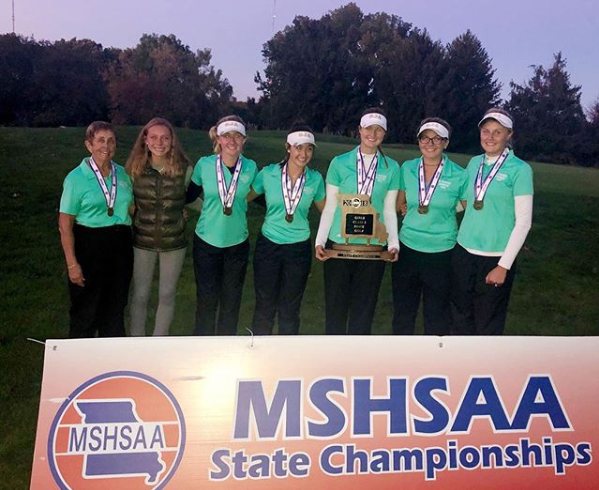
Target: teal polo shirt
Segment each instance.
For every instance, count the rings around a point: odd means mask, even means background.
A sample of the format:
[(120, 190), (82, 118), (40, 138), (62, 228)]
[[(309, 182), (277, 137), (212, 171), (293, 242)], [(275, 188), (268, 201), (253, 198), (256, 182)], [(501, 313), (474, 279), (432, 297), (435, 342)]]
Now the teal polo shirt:
[(310, 168), (306, 167), (304, 172), (306, 180), (302, 196), (294, 213), (294, 220), (289, 224), (285, 219), (287, 213), (283, 197), (281, 178), (282, 168), (280, 164), (272, 164), (260, 171), (252, 186), (255, 192), (259, 194), (265, 194), (267, 209), (265, 220), (262, 229), (263, 235), (274, 243), (281, 244), (288, 244), (297, 243), (309, 239), (310, 233), (308, 218), (309, 209), (313, 201), (322, 201), (325, 197), (325, 191), (324, 180), (319, 172)]
[[(460, 228), (457, 241), (462, 247), (489, 253), (502, 253), (506, 247), (515, 224), (515, 208), (514, 197), (525, 195), (533, 195), (533, 175), (532, 168), (525, 162), (517, 158), (511, 150), (506, 160), (490, 185), (484, 198), (484, 206), (482, 210), (475, 210), (473, 206), (475, 198), (475, 184), (477, 174), (483, 155), (476, 156), (471, 159), (467, 167), (468, 182), (466, 195), (467, 207)], [(485, 164), (483, 175), (483, 181), (493, 167), (489, 164)]]
[[(241, 243), (247, 239), (248, 235), (247, 218), (247, 202), (246, 198), (257, 173), (257, 167), (254, 161), (241, 156), (242, 167), (232, 208), (232, 214), (228, 216), (224, 214), (222, 203), (219, 196), (216, 172), (216, 154), (201, 158), (195, 166), (191, 180), (196, 184), (203, 187), (204, 195), (204, 200), (200, 217), (197, 223), (195, 232), (201, 239), (213, 246), (222, 248), (236, 245)], [(227, 186), (229, 186), (233, 176), (231, 172), (223, 166), (223, 173)]]
[[(95, 175), (88, 163), (89, 157), (83, 159), (80, 165), (71, 171), (64, 180), (59, 209), (61, 213), (75, 216), (75, 222), (80, 225), (92, 228), (104, 227), (118, 225), (131, 225), (131, 217), (129, 213), (130, 206), (133, 202), (132, 182), (122, 166), (115, 164), (117, 179), (117, 190), (113, 216), (108, 216), (106, 200), (101, 187), (97, 180)], [(112, 172), (108, 177), (104, 178), (109, 192), (111, 188)]]
[(418, 170), (420, 158), (415, 159), (404, 162), (400, 169), (400, 189), (406, 192), (407, 212), (403, 219), (399, 237), (400, 241), (408, 247), (421, 252), (430, 253), (437, 253), (452, 249), (455, 245), (458, 232), (456, 213), (456, 207), (459, 201), (465, 199), (467, 180), (467, 172), (457, 164), (446, 157), (446, 161), (439, 181), (430, 203), (428, 214), (418, 214), (419, 198), (419, 183)]
[[(399, 174), (399, 166), (397, 162), (389, 157), (384, 158), (379, 151), (376, 176), (371, 199), (371, 204), (379, 215), (380, 222), (384, 223), (384, 201), (388, 191), (399, 190), (400, 179)], [(331, 161), (327, 174), (326, 183), (338, 187), (340, 194), (354, 194), (358, 193), (357, 184), (357, 158), (358, 146), (351, 151), (336, 157)], [(334, 242), (344, 244), (345, 240), (341, 234), (341, 208), (337, 205), (329, 235), (329, 239)], [(353, 237), (348, 240), (352, 244), (367, 244), (366, 238)], [(386, 243), (379, 243), (376, 239), (372, 239), (371, 244), (385, 245)]]

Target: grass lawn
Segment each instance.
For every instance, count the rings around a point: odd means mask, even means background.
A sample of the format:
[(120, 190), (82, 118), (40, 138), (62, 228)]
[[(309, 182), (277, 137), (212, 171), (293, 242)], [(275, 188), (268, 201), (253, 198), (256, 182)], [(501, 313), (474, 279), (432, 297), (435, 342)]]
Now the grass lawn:
[[(0, 294), (2, 314), (0, 320), (0, 489), (28, 489), (42, 372), (43, 347), (27, 340), (66, 337), (68, 320), (67, 278), (57, 229), (57, 217), (62, 180), (86, 155), (83, 128), (49, 129), (0, 128), (0, 205), (2, 210), (0, 229)], [(533, 163), (536, 190), (533, 228), (518, 261), (518, 273), (511, 301), (506, 334), (511, 335), (599, 335), (599, 170)], [(322, 265), (315, 261), (302, 308), (302, 334), (321, 334), (324, 330)], [(175, 320), (170, 332), (175, 335), (187, 335), (192, 332), (195, 312), (195, 288), (190, 248), (179, 286)], [(251, 134), (244, 153), (262, 166), (281, 160), (284, 153), (283, 132), (265, 131)], [(320, 136), (313, 166), (325, 174), (328, 163), (333, 156), (349, 150), (356, 142), (345, 138)], [(390, 334), (391, 306), (390, 275), (387, 269), (374, 326), (374, 334)], [(178, 133), (192, 161), (212, 150), (206, 133), (182, 129)], [(241, 312), (240, 333), (250, 326), (253, 304), (252, 271), (249, 267)], [(118, 128), (119, 144), (115, 160), (123, 165), (139, 128)], [(385, 152), (400, 162), (418, 155), (417, 147), (393, 144)], [(262, 222), (264, 209), (251, 204), (248, 217), (252, 244)], [(459, 164), (467, 163), (469, 155), (449, 154)], [(310, 221), (316, 229), (318, 217), (314, 210)], [(197, 217), (193, 215), (190, 226), (189, 238)]]

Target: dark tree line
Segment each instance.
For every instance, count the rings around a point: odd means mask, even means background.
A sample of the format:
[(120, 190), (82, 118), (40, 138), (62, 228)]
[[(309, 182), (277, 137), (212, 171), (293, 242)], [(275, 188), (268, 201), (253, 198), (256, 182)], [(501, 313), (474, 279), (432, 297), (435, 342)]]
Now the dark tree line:
[(263, 73), (256, 73), (255, 80), (262, 95), (258, 100), (235, 101), (229, 81), (212, 65), (210, 49), (193, 51), (173, 35), (143, 35), (137, 47), (126, 49), (105, 48), (90, 40), (42, 42), (9, 34), (0, 37), (0, 125), (46, 126), (85, 125), (93, 119), (109, 119), (119, 124), (143, 124), (156, 114), (170, 119), (176, 126), (206, 128), (226, 112), (237, 112), (257, 128), (286, 129), (298, 118), (306, 121), (318, 132), (355, 135), (360, 112), (368, 106), (381, 106), (389, 113), (389, 142), (414, 143), (418, 122), (433, 114), (448, 120), (454, 129), (451, 146), (454, 151), (479, 152), (477, 125), (483, 112), (493, 105), (503, 105), (513, 113), (516, 123), (515, 148), (523, 158), (599, 167), (599, 99), (585, 116), (580, 100), (581, 87), (571, 85), (563, 56), (558, 52), (551, 67), (534, 66), (531, 78), (522, 85), (511, 82), (508, 101), (500, 101), (500, 89), (490, 57), (476, 36), (469, 30), (446, 45), (432, 39), (428, 32), (387, 13), (364, 14), (355, 4), (350, 3), (317, 19), (300, 16), (265, 43), (262, 51), (266, 67)]
[(117, 57), (115, 53), (90, 40), (57, 41), (53, 44), (46, 42), (39, 42), (9, 34), (0, 37), (0, 124), (12, 124), (26, 126), (43, 126), (64, 124), (75, 125), (84, 124), (98, 116), (106, 116), (109, 108), (108, 92), (103, 76), (108, 64)]
[(85, 125), (96, 119), (109, 119), (118, 124), (143, 124), (156, 115), (168, 118), (177, 126), (196, 127), (207, 127), (221, 114), (229, 109), (233, 89), (223, 75), (211, 65), (211, 54), (209, 48), (193, 52), (173, 35), (143, 35), (137, 47), (123, 50), (111, 48), (107, 49), (90, 40), (61, 40), (54, 43), (42, 42), (9, 34), (0, 37), (0, 124), (31, 126)]
[(264, 45), (263, 54), (266, 65), (264, 75), (257, 74), (256, 79), (263, 94), (258, 104), (270, 118), (272, 126), (286, 127), (297, 117), (308, 120), (316, 130), (348, 134), (354, 132), (360, 112), (367, 106), (380, 105), (389, 113), (389, 140), (402, 142), (415, 142), (415, 130), (420, 120), (432, 114), (444, 115), (456, 129), (453, 144), (454, 149), (469, 150), (482, 112), (499, 101), (500, 84), (496, 81), (490, 59), (479, 41), (469, 30), (446, 46), (432, 39), (428, 32), (415, 27), (396, 16), (382, 13), (364, 15), (355, 4), (349, 4), (316, 20), (305, 17), (296, 17), (293, 22)]
[(300, 16), (263, 46), (263, 55), (266, 66), (263, 74), (257, 73), (255, 78), (263, 95), (256, 101), (251, 99), (248, 108), (254, 119), (272, 127), (285, 128), (296, 118), (308, 120), (316, 130), (350, 135), (355, 132), (360, 113), (366, 107), (379, 104), (390, 115), (388, 139), (395, 142), (410, 143), (415, 141), (415, 131), (420, 120), (433, 115), (448, 119), (454, 130), (451, 147), (455, 151), (479, 151), (477, 124), (485, 110), (492, 106), (501, 105), (512, 111), (516, 122), (516, 148), (521, 156), (538, 160), (599, 166), (599, 100), (586, 119), (580, 101), (581, 89), (570, 83), (564, 58), (558, 53), (551, 68), (535, 66), (532, 78), (523, 86), (511, 82), (508, 100), (502, 103), (499, 96), (501, 87), (496, 78), (490, 57), (475, 35), (469, 30), (445, 46), (433, 40), (427, 31), (415, 27), (396, 16), (380, 13), (365, 15), (355, 4), (351, 3), (316, 20)]
[[(588, 161), (593, 155), (585, 141), (593, 126), (585, 117), (580, 101), (580, 87), (571, 85), (562, 54), (558, 52), (551, 67), (533, 66), (533, 77), (522, 86), (512, 82), (510, 96), (506, 107), (511, 110), (518, 123), (518, 148), (523, 155), (543, 161), (554, 161), (560, 163), (579, 163), (589, 165)], [(599, 156), (595, 144), (595, 159)], [(595, 140), (599, 134), (595, 133)]]

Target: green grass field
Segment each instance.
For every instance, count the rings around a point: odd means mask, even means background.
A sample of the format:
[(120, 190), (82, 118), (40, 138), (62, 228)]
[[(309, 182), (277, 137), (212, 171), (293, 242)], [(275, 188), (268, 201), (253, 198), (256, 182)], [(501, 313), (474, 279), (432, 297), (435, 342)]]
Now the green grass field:
[[(29, 337), (41, 340), (66, 337), (68, 320), (67, 280), (57, 228), (57, 214), (63, 178), (85, 155), (83, 129), (18, 129), (0, 128), (0, 204), (2, 209), (0, 231), (1, 312), (0, 323), (0, 489), (28, 489), (42, 372), (43, 346), (25, 340)], [(599, 335), (599, 170), (533, 163), (536, 190), (533, 228), (519, 259), (519, 270), (511, 301), (506, 334), (511, 335)], [(314, 263), (302, 309), (302, 334), (321, 334), (324, 330), (322, 264)], [(179, 286), (177, 312), (171, 331), (173, 335), (187, 335), (192, 332), (195, 312), (195, 288), (190, 249)], [(284, 136), (282, 132), (265, 131), (251, 134), (244, 153), (262, 166), (280, 160), (284, 152)], [(355, 141), (335, 136), (320, 136), (313, 166), (324, 174), (331, 158), (350, 149)], [(388, 270), (380, 294), (374, 334), (390, 334), (391, 298)], [(212, 150), (206, 132), (182, 130), (178, 132), (192, 161)], [(252, 271), (249, 267), (241, 313), (240, 334), (250, 325), (253, 303)], [(139, 128), (118, 128), (119, 144), (115, 160), (123, 165)], [(418, 155), (417, 147), (403, 145), (387, 146), (387, 154), (400, 162)], [(250, 236), (253, 243), (263, 218), (264, 209), (251, 204), (249, 214)], [(466, 164), (468, 155), (450, 154), (456, 162)], [(311, 222), (316, 229), (318, 217), (314, 211)], [(197, 218), (194, 214), (190, 224), (189, 236)]]

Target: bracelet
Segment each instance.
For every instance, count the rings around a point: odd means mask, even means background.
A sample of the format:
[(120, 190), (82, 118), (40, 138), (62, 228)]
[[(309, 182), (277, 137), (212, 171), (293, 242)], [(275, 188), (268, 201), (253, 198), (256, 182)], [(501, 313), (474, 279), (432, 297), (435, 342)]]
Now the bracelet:
[(77, 266), (78, 265), (80, 264), (76, 263), (70, 266), (68, 266), (68, 269), (71, 269)]

